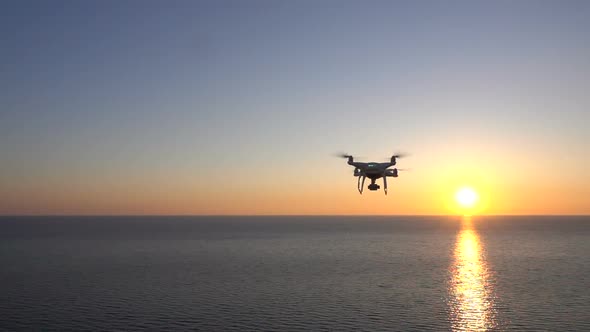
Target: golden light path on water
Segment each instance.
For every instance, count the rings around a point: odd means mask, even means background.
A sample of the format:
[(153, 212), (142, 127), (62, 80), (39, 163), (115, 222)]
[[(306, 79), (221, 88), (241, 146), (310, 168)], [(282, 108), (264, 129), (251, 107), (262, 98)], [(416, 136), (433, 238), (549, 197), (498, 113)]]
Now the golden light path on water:
[(462, 228), (458, 235), (454, 251), (454, 263), (451, 268), (452, 275), (450, 287), (451, 297), (451, 323), (454, 331), (484, 331), (492, 329), (496, 326), (495, 322), (493, 304), (493, 291), (492, 286), (489, 282), (490, 277), (488, 267), (482, 253), (482, 245), (479, 236), (474, 228), (470, 217), (464, 217), (462, 221)]

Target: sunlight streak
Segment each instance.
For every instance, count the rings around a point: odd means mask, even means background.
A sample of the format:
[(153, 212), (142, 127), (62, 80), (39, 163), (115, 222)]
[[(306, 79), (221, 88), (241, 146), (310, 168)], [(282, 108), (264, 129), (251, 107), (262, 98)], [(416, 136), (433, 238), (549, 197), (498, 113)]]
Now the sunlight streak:
[(454, 263), (451, 268), (452, 278), (450, 285), (451, 301), (451, 323), (454, 331), (484, 331), (492, 329), (496, 326), (493, 307), (492, 285), (489, 283), (490, 275), (486, 262), (482, 254), (482, 246), (478, 235), (472, 224), (471, 218), (464, 217), (461, 231), (458, 235), (454, 253)]

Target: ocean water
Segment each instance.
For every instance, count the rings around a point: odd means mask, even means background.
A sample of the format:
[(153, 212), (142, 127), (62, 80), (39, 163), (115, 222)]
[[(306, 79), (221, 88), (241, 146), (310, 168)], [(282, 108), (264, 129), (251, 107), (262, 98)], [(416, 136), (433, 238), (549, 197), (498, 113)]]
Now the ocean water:
[(200, 330), (204, 331), (249, 330), (482, 331), (486, 330), (545, 331), (590, 331), (590, 217), (530, 217), (114, 217), (0, 217), (0, 330)]

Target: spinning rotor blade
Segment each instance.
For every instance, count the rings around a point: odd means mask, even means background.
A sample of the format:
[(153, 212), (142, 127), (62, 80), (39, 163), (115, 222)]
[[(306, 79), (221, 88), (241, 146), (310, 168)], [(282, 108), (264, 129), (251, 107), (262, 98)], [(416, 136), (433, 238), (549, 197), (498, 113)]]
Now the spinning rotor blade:
[(397, 168), (398, 171), (410, 171), (413, 169), (409, 168), (401, 168), (403, 169)]
[(344, 158), (348, 158), (353, 156), (346, 153), (336, 153), (335, 156), (337, 157)]
[(355, 156), (345, 153), (336, 153), (333, 155), (339, 158), (343, 158), (346, 159), (352, 157), (356, 160), (361, 160), (365, 158), (362, 156)]
[(392, 157), (399, 158), (403, 158), (409, 156), (409, 154), (405, 153), (398, 153), (400, 152), (396, 153), (393, 155), (392, 156)]
[(409, 156), (409, 154), (407, 153), (396, 152), (390, 157), (386, 160), (390, 160), (393, 161), (395, 159), (404, 158)]

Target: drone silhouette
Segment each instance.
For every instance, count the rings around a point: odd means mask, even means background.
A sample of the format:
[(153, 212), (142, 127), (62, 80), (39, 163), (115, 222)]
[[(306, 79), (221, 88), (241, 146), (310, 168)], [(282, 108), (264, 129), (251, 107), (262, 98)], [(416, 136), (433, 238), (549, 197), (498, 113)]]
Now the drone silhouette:
[(406, 155), (398, 154), (392, 156), (389, 162), (380, 163), (374, 162), (355, 162), (352, 155), (344, 154), (340, 154), (339, 157), (348, 159), (348, 164), (355, 167), (353, 175), (359, 179), (357, 185), (359, 193), (362, 194), (364, 186), (365, 179), (368, 178), (372, 181), (368, 186), (368, 190), (375, 191), (381, 188), (379, 185), (375, 183), (376, 179), (383, 178), (384, 193), (387, 195), (387, 177), (398, 177), (398, 171), (403, 171), (406, 169), (399, 169), (395, 168), (389, 169), (389, 167), (395, 166), (397, 162), (397, 158), (401, 158)]

